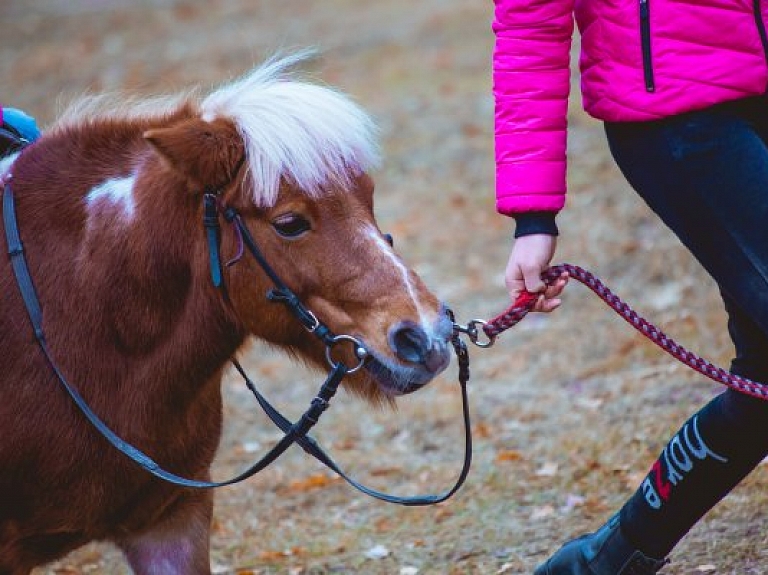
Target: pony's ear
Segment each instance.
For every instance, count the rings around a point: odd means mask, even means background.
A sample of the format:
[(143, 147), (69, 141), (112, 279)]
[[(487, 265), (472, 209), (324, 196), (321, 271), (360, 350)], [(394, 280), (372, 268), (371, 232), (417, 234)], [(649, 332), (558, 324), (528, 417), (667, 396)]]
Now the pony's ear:
[(173, 169), (188, 178), (197, 189), (222, 187), (234, 178), (244, 156), (244, 145), (242, 139), (233, 123), (224, 119), (217, 119), (207, 122), (199, 118), (192, 118), (183, 120), (169, 127), (148, 130), (143, 135), (163, 160)]

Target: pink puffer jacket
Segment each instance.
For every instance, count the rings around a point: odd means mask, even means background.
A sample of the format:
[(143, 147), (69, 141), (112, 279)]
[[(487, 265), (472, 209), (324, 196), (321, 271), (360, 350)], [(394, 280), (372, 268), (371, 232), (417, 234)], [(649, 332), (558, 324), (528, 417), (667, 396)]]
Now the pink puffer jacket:
[(500, 213), (511, 215), (532, 211), (559, 211), (564, 204), (566, 184), (566, 120), (570, 78), (570, 52), (575, 19), (581, 34), (580, 71), (584, 108), (590, 115), (605, 121), (639, 121), (656, 119), (738, 98), (764, 94), (768, 86), (765, 24), (768, 20), (768, 0), (497, 0), (493, 29), (496, 34), (493, 68), (496, 137), (497, 207)]

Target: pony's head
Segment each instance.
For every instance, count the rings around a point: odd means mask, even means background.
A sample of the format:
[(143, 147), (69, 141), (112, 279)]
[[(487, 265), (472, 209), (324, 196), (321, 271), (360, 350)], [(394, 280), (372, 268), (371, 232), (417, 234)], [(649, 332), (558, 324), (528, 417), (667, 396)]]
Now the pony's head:
[[(363, 343), (368, 355), (362, 368), (349, 378), (352, 389), (370, 398), (390, 397), (420, 388), (448, 365), (452, 324), (443, 305), (402, 261), (376, 223), (373, 204), (374, 184), (368, 172), (377, 164), (376, 130), (371, 120), (353, 101), (331, 88), (293, 78), (287, 71), (301, 55), (270, 62), (239, 80), (214, 91), (182, 113), (170, 114), (162, 126), (150, 128), (143, 134), (156, 153), (158, 168), (172, 172), (201, 205), (204, 190), (215, 190), (223, 207), (235, 208), (274, 272), (332, 332), (351, 336)], [(273, 284), (253, 257), (244, 256), (224, 268), (225, 295), (221, 295), (246, 331), (317, 365), (327, 366), (326, 347), (283, 307), (264, 298)], [(229, 260), (241, 249), (235, 228), (224, 225), (221, 234), (222, 259)], [(332, 351), (333, 358), (357, 366), (353, 346), (340, 344)]]

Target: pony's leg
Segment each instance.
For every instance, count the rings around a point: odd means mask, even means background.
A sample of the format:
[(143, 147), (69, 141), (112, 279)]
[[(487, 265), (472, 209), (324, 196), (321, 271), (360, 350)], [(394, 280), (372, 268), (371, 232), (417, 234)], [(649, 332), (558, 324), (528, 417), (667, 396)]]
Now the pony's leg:
[(213, 502), (213, 497), (210, 491), (191, 493), (182, 497), (168, 510), (163, 514), (159, 521), (139, 535), (120, 540), (115, 543), (122, 549), (136, 575), (210, 575), (209, 541)]

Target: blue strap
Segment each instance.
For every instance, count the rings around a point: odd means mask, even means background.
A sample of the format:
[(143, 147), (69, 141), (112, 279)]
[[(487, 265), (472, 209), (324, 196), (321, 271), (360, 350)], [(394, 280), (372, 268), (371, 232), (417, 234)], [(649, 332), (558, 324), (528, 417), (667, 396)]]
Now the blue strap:
[(220, 230), (218, 220), (218, 199), (214, 193), (206, 192), (204, 195), (204, 207), (203, 222), (206, 234), (208, 246), (210, 270), (213, 285), (217, 288), (222, 287), (222, 272), (219, 245), (219, 238)]
[(0, 109), (0, 119), (2, 119), (2, 123), (16, 131), (24, 141), (24, 144), (32, 143), (40, 137), (40, 131), (36, 123), (35, 119), (24, 112), (15, 108), (4, 107)]
[(8, 251), (15, 276), (29, 316), (35, 336), (38, 341), (44, 341), (45, 337), (42, 327), (42, 313), (37, 296), (28, 271), (22, 244), (16, 223), (15, 206), (10, 182), (5, 183), (3, 195), (3, 217)]

